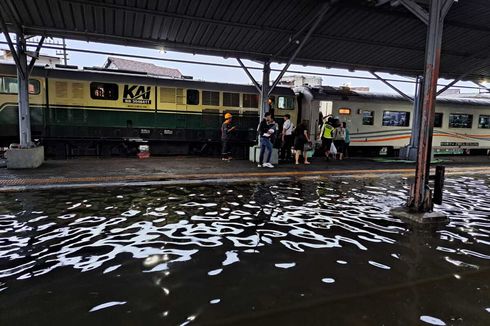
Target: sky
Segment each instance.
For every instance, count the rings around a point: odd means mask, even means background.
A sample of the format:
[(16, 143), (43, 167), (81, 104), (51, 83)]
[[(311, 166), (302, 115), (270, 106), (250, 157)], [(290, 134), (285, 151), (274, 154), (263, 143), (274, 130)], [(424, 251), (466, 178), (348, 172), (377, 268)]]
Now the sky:
[[(67, 48), (73, 48), (114, 53), (146, 56), (155, 59), (128, 59), (154, 63), (156, 65), (179, 69), (185, 75), (189, 75), (199, 80), (243, 84), (251, 84), (250, 80), (242, 69), (170, 62), (163, 61), (157, 59), (175, 59), (237, 65), (236, 59), (226, 59), (221, 57), (201, 55), (196, 55), (171, 51), (106, 44), (71, 40), (66, 40)], [(348, 85), (355, 87), (369, 87), (371, 92), (396, 93), (389, 87), (378, 80), (359, 79), (354, 77), (363, 77), (374, 78), (370, 73), (363, 71), (350, 71), (343, 69), (329, 69), (318, 67), (292, 65), (288, 70), (301, 71), (304, 76), (310, 73), (335, 74), (345, 75), (349, 77), (331, 77), (323, 76), (323, 85), (335, 86)], [(68, 64), (80, 66), (100, 66), (104, 64), (108, 55), (84, 53), (68, 51)], [(415, 89), (413, 83), (392, 82), (395, 86), (412, 97)], [(409, 81), (414, 79), (389, 74), (379, 73), (382, 77), (387, 78), (400, 79)], [(62, 56), (53, 49), (42, 49), (41, 54)], [(261, 83), (262, 75), (261, 70), (251, 70), (251, 74)], [(244, 60), (245, 66), (261, 67), (260, 63)], [(461, 82), (456, 85), (475, 87), (472, 82)], [(276, 64), (271, 64), (271, 69), (281, 69), (284, 65)], [(477, 92), (477, 89), (462, 89), (461, 92)], [(275, 79), (279, 72), (271, 72), (271, 80)], [(7, 44), (0, 44), (0, 49), (8, 49)], [(49, 44), (49, 40), (44, 42), (49, 46), (59, 46), (59, 44)], [(441, 79), (438, 83), (448, 83), (448, 81)], [(60, 43), (60, 38), (53, 41)], [(0, 40), (5, 41), (3, 34)], [(287, 72), (284, 76), (293, 75)]]

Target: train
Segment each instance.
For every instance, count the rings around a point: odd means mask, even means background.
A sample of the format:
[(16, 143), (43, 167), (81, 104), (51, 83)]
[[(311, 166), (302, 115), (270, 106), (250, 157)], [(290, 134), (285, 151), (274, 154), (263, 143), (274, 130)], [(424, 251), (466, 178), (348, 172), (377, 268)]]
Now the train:
[[(44, 145), (46, 157), (62, 158), (89, 155), (106, 156), (135, 154), (141, 144), (146, 144), (153, 155), (189, 154), (216, 155), (220, 150), (220, 128), (225, 113), (232, 113), (237, 130), (234, 137), (235, 157), (247, 158), (250, 147), (257, 143), (257, 127), (259, 120), (260, 95), (254, 86), (159, 77), (131, 71), (73, 66), (46, 67), (36, 66), (32, 72), (29, 83), (32, 136), (36, 143)], [(396, 94), (380, 94), (353, 91), (347, 88), (305, 85), (298, 87), (276, 87), (269, 98), (269, 106), (280, 126), (284, 115), (289, 114), (294, 125), (304, 122), (311, 134), (316, 136), (321, 128), (322, 116), (331, 115), (341, 122), (346, 122), (351, 132), (351, 149), (373, 153), (386, 152), (394, 154), (409, 143), (414, 116), (411, 102)], [(455, 150), (481, 152), (490, 150), (490, 99), (441, 97), (437, 100), (433, 146), (436, 152)], [(0, 146), (5, 147), (18, 142), (17, 80), (15, 66), (11, 64), (0, 64)]]
[[(381, 152), (391, 156), (397, 156), (400, 150), (409, 144), (414, 121), (413, 104), (399, 94), (389, 94), (353, 91), (348, 88), (341, 87), (337, 88), (328, 86), (318, 87), (301, 86), (295, 88), (295, 92), (300, 100), (302, 108), (302, 119), (309, 122), (310, 134), (317, 134), (322, 120), (321, 116), (333, 116), (341, 122), (346, 122), (351, 134), (350, 148), (354, 151), (376, 155)], [(433, 146), (435, 154), (458, 154), (463, 153), (488, 154), (490, 149), (490, 98), (478, 97), (448, 97), (437, 97), (434, 123)]]
[[(34, 67), (29, 82), (32, 139), (44, 146), (46, 157), (62, 158), (89, 155), (105, 156), (134, 154), (141, 144), (147, 144), (151, 154), (159, 155), (174, 154), (200, 154), (207, 155), (218, 154), (220, 150), (220, 130), (224, 114), (228, 112), (233, 115), (236, 128), (234, 146), (236, 156), (246, 158), (249, 148), (256, 140), (256, 131), (259, 120), (260, 97), (256, 88), (252, 86), (158, 77), (136, 72), (86, 67), (82, 69), (75, 66), (56, 67)], [(15, 65), (0, 63), (0, 147), (18, 142), (18, 122), (17, 83)], [(297, 120), (296, 95), (290, 87), (276, 87), (269, 100), (272, 111), (278, 118), (289, 113), (293, 121)]]

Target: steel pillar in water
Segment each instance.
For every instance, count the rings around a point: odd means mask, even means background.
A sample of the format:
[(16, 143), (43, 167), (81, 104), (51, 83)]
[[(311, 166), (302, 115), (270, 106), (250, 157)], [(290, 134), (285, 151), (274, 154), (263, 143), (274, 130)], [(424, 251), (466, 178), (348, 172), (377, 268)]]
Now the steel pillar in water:
[(19, 120), (19, 126), (20, 148), (29, 148), (33, 146), (31, 135), (31, 128), (29, 106), (29, 74), (27, 62), (26, 47), (25, 39), (23, 35), (17, 35), (16, 47), (17, 49), (17, 55), (19, 62), (17, 68), (18, 90)]
[(430, 169), (430, 161), (432, 149), (432, 142), (435, 111), (435, 102), (439, 72), (444, 16), (443, 8), (445, 8), (447, 1), (441, 0), (432, 0), (430, 3), (429, 20), (426, 45), (426, 52), (424, 72), (424, 79), (422, 105), (417, 153), (417, 160), (416, 167), (415, 182), (412, 187), (408, 205), (412, 211), (421, 212), (427, 212), (433, 209), (432, 192), (428, 185)]

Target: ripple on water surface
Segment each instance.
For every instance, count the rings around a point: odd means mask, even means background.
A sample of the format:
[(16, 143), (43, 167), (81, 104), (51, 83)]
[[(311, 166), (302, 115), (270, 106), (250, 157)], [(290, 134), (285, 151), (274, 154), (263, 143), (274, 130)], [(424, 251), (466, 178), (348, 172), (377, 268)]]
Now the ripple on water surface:
[[(449, 214), (450, 224), (437, 228), (416, 228), (388, 215), (390, 207), (404, 205), (408, 184), (391, 180), (298, 181), (273, 184), (259, 183), (249, 185), (152, 188), (132, 188), (117, 190), (0, 194), (0, 301), (8, 310), (23, 304), (48, 312), (44, 322), (75, 318), (88, 323), (111, 310), (115, 321), (165, 320), (172, 324), (187, 324), (200, 320), (204, 322), (267, 310), (347, 296), (354, 303), (363, 302), (357, 316), (371, 318), (374, 323), (390, 323), (405, 319), (409, 323), (423, 322), (436, 325), (457, 318), (471, 323), (487, 317), (490, 303), (487, 284), (482, 274), (490, 264), (490, 202), (488, 198), (490, 177), (458, 177), (447, 179), (444, 205), (437, 208)], [(354, 313), (339, 306), (328, 314), (329, 320), (343, 322)], [(21, 319), (21, 314), (0, 315), (1, 324), (10, 324)], [(460, 308), (461, 297), (471, 301), (471, 310)], [(433, 307), (439, 318), (429, 316), (421, 307)], [(67, 304), (53, 311), (49, 306), (63, 300)], [(360, 293), (380, 293), (372, 298), (358, 298)], [(389, 293), (375, 290), (389, 287), (400, 289)], [(391, 304), (392, 314), (383, 314), (385, 304)], [(302, 316), (287, 322), (303, 321), (309, 316)], [(452, 310), (445, 307), (444, 302), (451, 302)], [(396, 306), (392, 302), (406, 302)]]

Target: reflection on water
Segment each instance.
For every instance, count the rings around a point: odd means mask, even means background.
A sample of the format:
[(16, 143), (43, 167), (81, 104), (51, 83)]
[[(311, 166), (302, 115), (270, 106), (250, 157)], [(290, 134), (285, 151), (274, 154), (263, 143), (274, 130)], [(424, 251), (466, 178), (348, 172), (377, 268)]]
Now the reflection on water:
[(389, 215), (389, 208), (404, 204), (408, 186), (395, 180), (303, 181), (276, 184), (260, 183), (248, 185), (156, 188), (129, 188), (118, 190), (23, 193), (0, 195), (0, 324), (62, 324), (74, 319), (80, 322), (146, 324), (160, 323), (181, 324), (223, 322), (248, 324), (257, 316), (264, 323), (296, 324), (302, 322), (325, 324), (321, 320), (336, 324), (435, 324), (488, 324), (490, 301), (488, 281), (490, 262), (490, 223), (489, 176), (479, 177), (456, 177), (447, 181), (445, 204), (439, 207), (450, 215), (450, 224), (437, 228), (421, 228), (409, 225)]

